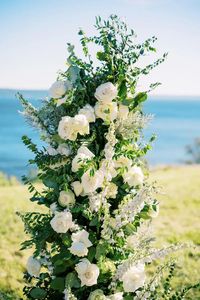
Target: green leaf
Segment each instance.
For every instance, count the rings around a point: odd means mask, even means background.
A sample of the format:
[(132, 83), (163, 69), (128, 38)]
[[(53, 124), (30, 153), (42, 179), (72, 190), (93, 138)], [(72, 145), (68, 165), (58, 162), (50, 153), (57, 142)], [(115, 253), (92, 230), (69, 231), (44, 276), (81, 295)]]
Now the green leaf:
[(65, 279), (65, 286), (72, 288), (74, 287), (75, 288), (80, 288), (81, 284), (80, 286), (80, 281), (77, 276), (74, 272), (72, 272), (68, 274), (67, 275)]
[(99, 222), (98, 219), (98, 218), (96, 215), (91, 221), (89, 224), (89, 226), (97, 226)]
[(144, 102), (147, 98), (147, 94), (145, 92), (142, 92), (138, 93), (134, 99), (134, 101), (135, 101), (139, 103)]
[(134, 225), (132, 224), (127, 224), (124, 229), (125, 233), (129, 235), (130, 235), (136, 232), (136, 229)]
[(107, 57), (106, 53), (100, 51), (96, 53), (96, 56), (98, 60), (102, 61), (106, 61), (106, 55)]
[(40, 288), (33, 288), (30, 293), (30, 296), (35, 299), (44, 299), (46, 297), (47, 293), (46, 291)]
[(62, 277), (58, 277), (54, 279), (51, 281), (50, 287), (55, 290), (57, 290), (61, 292), (64, 290), (65, 286), (65, 279)]
[(147, 220), (152, 218), (148, 215), (148, 212), (141, 212), (140, 215), (141, 218)]
[(44, 179), (43, 180), (43, 184), (47, 187), (56, 189), (58, 186), (55, 180), (52, 180), (52, 178), (48, 177)]
[(96, 248), (94, 247), (90, 247), (89, 250), (87, 257), (90, 262), (92, 262), (95, 257), (96, 252)]
[(120, 85), (118, 89), (118, 93), (119, 97), (123, 97), (122, 98), (126, 97), (127, 93), (126, 81), (124, 80), (123, 80)]
[(60, 275), (66, 271), (68, 267), (68, 265), (63, 263), (62, 261), (62, 264), (59, 265), (55, 265), (54, 270), (53, 271), (54, 275)]
[(58, 265), (60, 265), (64, 262), (62, 261), (66, 261), (70, 259), (72, 255), (71, 254), (68, 250), (64, 250), (66, 251), (63, 251), (60, 253), (53, 256), (52, 259), (53, 264)]

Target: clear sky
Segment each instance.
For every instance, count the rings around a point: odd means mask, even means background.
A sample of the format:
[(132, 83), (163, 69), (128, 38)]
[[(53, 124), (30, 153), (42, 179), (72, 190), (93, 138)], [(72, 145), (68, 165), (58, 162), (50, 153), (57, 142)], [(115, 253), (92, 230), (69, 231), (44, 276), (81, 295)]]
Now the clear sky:
[(157, 89), (156, 94), (179, 95), (200, 95), (200, 0), (195, 0), (0, 0), (0, 88), (6, 88), (47, 89), (56, 78), (56, 72), (60, 69), (65, 69), (66, 49), (66, 42), (71, 42), (75, 44), (78, 54), (80, 50), (76, 33), (81, 26), (88, 33), (93, 33), (94, 16), (99, 15), (106, 18), (113, 13), (125, 19), (130, 26), (136, 31), (139, 40), (154, 35), (158, 37), (157, 47), (160, 53), (169, 52), (169, 56), (166, 62), (153, 72), (150, 78), (152, 82), (158, 81), (162, 82), (162, 86)]

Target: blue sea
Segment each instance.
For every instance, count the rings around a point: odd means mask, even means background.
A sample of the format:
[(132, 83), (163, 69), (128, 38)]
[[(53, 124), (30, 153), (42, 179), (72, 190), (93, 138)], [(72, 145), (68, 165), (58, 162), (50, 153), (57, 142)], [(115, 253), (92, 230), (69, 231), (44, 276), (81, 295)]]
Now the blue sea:
[[(200, 136), (200, 97), (160, 97), (152, 98), (151, 96), (144, 106), (145, 112), (153, 114), (154, 118), (145, 132), (145, 136), (148, 137), (153, 133), (157, 134), (157, 138), (153, 145), (153, 150), (148, 154), (148, 158), (151, 165), (164, 164), (180, 164), (187, 160), (187, 155), (185, 149), (186, 145), (192, 144), (195, 138)], [(25, 134), (32, 138), (34, 142), (42, 146), (37, 132), (26, 124), (23, 118), (18, 112), (22, 108), (15, 96), (16, 91), (10, 90), (0, 90), (0, 170), (9, 175), (14, 175), (20, 178), (23, 174), (27, 174), (29, 168), (27, 162), (32, 156), (30, 152), (26, 149), (21, 140), (21, 136)], [(36, 106), (40, 105), (42, 99), (47, 95), (47, 91), (22, 91), (23, 95)]]

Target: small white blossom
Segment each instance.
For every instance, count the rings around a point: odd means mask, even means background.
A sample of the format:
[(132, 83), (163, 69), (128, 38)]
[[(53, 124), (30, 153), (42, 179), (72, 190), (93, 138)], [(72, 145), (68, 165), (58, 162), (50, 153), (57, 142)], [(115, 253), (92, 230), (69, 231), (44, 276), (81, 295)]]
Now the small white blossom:
[(71, 183), (72, 189), (73, 187), (74, 192), (77, 197), (83, 193), (83, 187), (81, 183), (82, 182), (76, 181), (75, 181)]
[(50, 156), (54, 156), (58, 154), (57, 150), (54, 148), (50, 146), (46, 149), (47, 151), (47, 152)]
[(116, 198), (118, 190), (118, 186), (114, 183), (113, 182), (109, 182), (107, 186), (106, 194), (106, 198), (114, 198), (112, 199)]
[(39, 277), (41, 266), (40, 262), (32, 256), (31, 255), (28, 259), (26, 267), (27, 268), (27, 272), (32, 276), (35, 277)]
[(121, 104), (119, 104), (118, 111), (118, 118), (122, 119), (123, 120), (127, 119), (129, 113), (129, 109), (128, 106)]
[(132, 165), (132, 161), (128, 158), (122, 155), (120, 156), (115, 160), (114, 159), (114, 164), (116, 169), (120, 168), (125, 167), (129, 169), (130, 169)]
[(69, 249), (71, 253), (80, 257), (86, 256), (88, 253), (88, 247), (91, 247), (92, 245), (92, 244), (89, 239), (89, 234), (87, 231), (83, 230), (77, 232), (72, 234), (72, 238), (71, 236), (73, 242), (70, 248)]
[(52, 203), (50, 206), (50, 210), (52, 214), (56, 214), (54, 213), (58, 210), (58, 206), (56, 202)]
[(65, 94), (67, 90), (71, 88), (71, 83), (68, 81), (63, 81), (59, 80), (55, 82), (54, 82), (51, 87), (50, 86), (49, 93), (50, 97), (56, 99), (61, 98)]
[(89, 194), (88, 199), (89, 197), (89, 205), (90, 209), (92, 212), (96, 212), (100, 209), (102, 202), (102, 197), (101, 193), (91, 193), (93, 194)]
[(130, 168), (129, 167), (128, 171), (123, 174), (124, 183), (125, 182), (129, 184), (129, 186), (133, 186), (142, 185), (144, 180), (144, 175), (141, 168), (137, 166), (134, 166)]
[(116, 293), (112, 295), (111, 295), (106, 299), (111, 300), (123, 300), (123, 293), (121, 292), (117, 292), (119, 293)]
[(72, 161), (72, 172), (76, 172), (83, 166), (86, 161), (91, 159), (95, 156), (94, 155), (87, 147), (83, 146), (82, 146), (78, 149), (77, 154)]
[(95, 116), (94, 108), (91, 105), (87, 104), (83, 107), (83, 108), (79, 110), (79, 114), (85, 115), (89, 123), (94, 122), (95, 122), (96, 117)]
[(121, 280), (123, 283), (123, 287), (125, 292), (135, 292), (136, 290), (144, 285), (146, 276), (145, 275), (145, 265), (141, 263), (138, 263), (138, 264), (131, 266), (125, 273), (122, 277)]
[(57, 149), (57, 152), (62, 155), (67, 156), (69, 156), (71, 153), (71, 149), (68, 145), (64, 144), (60, 144)]
[(94, 192), (97, 188), (101, 187), (104, 179), (104, 175), (102, 171), (99, 170), (95, 171), (94, 175), (92, 176), (91, 177), (90, 170), (87, 170), (83, 175), (81, 178), (82, 185), (83, 187), (84, 193), (86, 193), (86, 194)]
[(68, 96), (69, 95), (65, 95), (63, 98), (57, 99), (56, 106), (57, 104), (57, 107), (67, 102)]

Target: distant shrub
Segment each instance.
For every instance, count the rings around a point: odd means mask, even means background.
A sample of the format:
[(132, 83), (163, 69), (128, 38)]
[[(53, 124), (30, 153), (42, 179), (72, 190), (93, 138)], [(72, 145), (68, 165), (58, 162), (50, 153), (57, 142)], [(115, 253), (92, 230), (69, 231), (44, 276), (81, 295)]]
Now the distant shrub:
[(200, 138), (196, 138), (193, 143), (192, 145), (187, 145), (186, 147), (186, 151), (187, 153), (190, 157), (190, 159), (186, 161), (186, 163), (191, 164), (200, 164)]

